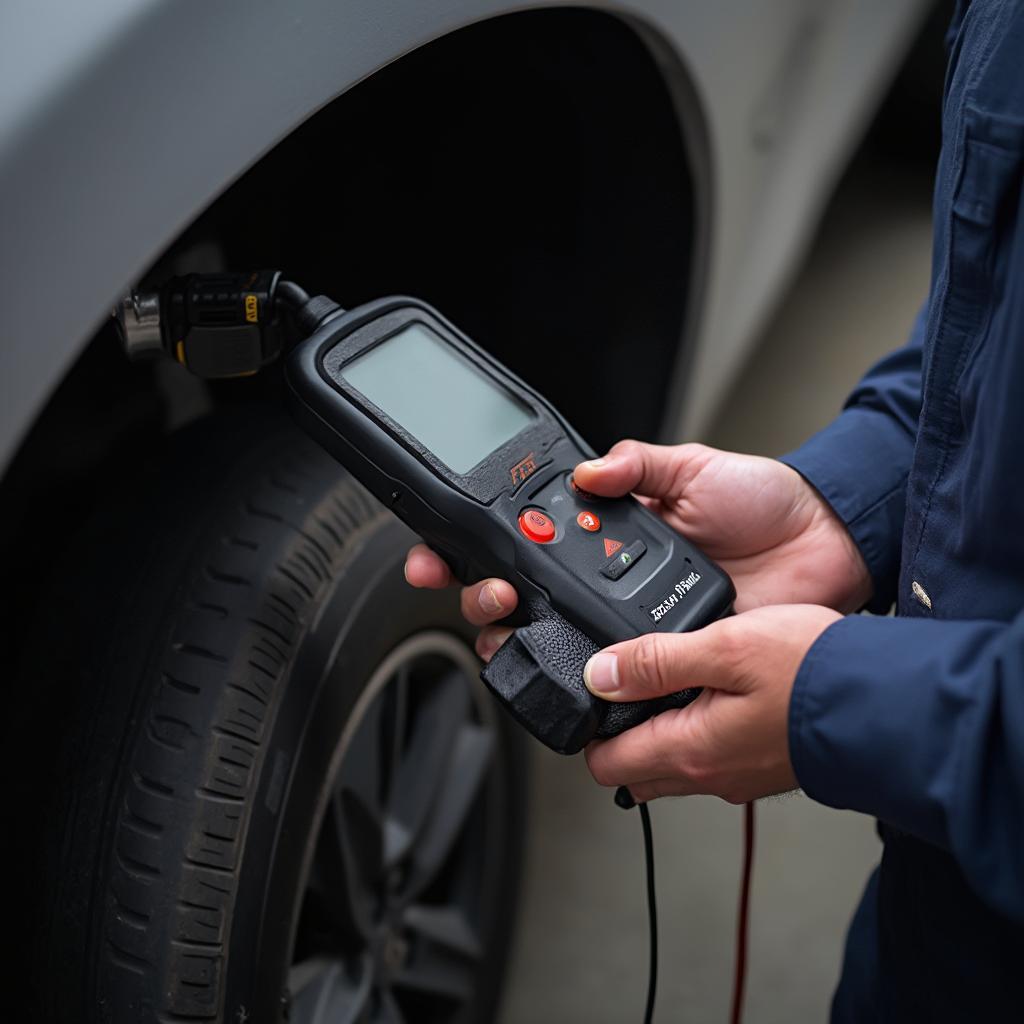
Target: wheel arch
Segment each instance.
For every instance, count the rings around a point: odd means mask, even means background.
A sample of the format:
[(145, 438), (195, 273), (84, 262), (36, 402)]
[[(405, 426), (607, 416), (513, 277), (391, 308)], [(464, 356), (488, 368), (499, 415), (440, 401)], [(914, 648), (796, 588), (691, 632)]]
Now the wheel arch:
[[(331, 292), (348, 305), (392, 290), (422, 293), (547, 393), (597, 446), (625, 433), (656, 436), (685, 370), (701, 295), (712, 209), (710, 151), (698, 92), (677, 50), (650, 24), (632, 15), (587, 8), (550, 7), (488, 17), (433, 37), (318, 107), (188, 223), (149, 267), (148, 276), (214, 263), (281, 265), (309, 286)], [(104, 325), (78, 349), (77, 359), (62, 376), (50, 363), (57, 385), (18, 449), (0, 489), (3, 536), (15, 576), (32, 578), (51, 553), (47, 537), (87, 510), (111, 476), (130, 472), (167, 430), (203, 409), (226, 402), (271, 400), (272, 387), (244, 382), (210, 389), (172, 368), (128, 367), (115, 347), (112, 332)], [(381, 109), (405, 110), (406, 129), (417, 132), (416, 118), (433, 103), (468, 97), (459, 117), (444, 121), (445, 142), (464, 140), (482, 101), (466, 85), (474, 82), (501, 116), (479, 125), (465, 152), (481, 144), (508, 187), (530, 163), (526, 147), (502, 148), (503, 131), (528, 124), (558, 156), (548, 160), (529, 192), (466, 195), (461, 186), (433, 192), (434, 203), (414, 191), (396, 195), (375, 239), (382, 188), (379, 162), (363, 160), (343, 213), (329, 228), (348, 232), (350, 260), (331, 263), (325, 255), (337, 238), (321, 228), (318, 211), (331, 215), (327, 179), (308, 189), (310, 163), (331, 142), (326, 159), (342, 159), (355, 136), (331, 134), (331, 129), (373, 128), (375, 144), (386, 142)], [(434, 259), (385, 264), (385, 236), (420, 211), (433, 238), (444, 211), (454, 211), (459, 235), (452, 243), (453, 267)], [(97, 313), (95, 279), (78, 297), (86, 322)], [(16, 638), (33, 605), (27, 599), (10, 627)], [(550, 237), (530, 239), (532, 229), (555, 222)], [(493, 256), (502, 262), (491, 275), (478, 269)], [(501, 209), (497, 226), (485, 222), (488, 207)], [(122, 273), (123, 251), (106, 275)], [(484, 238), (498, 239), (489, 253), (479, 245)], [(59, 294), (54, 305), (75, 301), (76, 295)], [(512, 169), (502, 163), (508, 152), (519, 162)], [(17, 379), (16, 358), (7, 379)], [(274, 187), (290, 179), (291, 191)], [(363, 216), (354, 236), (353, 216)], [(514, 234), (517, 248), (503, 245)]]
[[(710, 148), (698, 91), (679, 51), (654, 24), (633, 12), (559, 5), (509, 13), (501, 3), (485, 3), (471, 16), (438, 15), (425, 24), (410, 16), (408, 30), (369, 26), (353, 15), (359, 59), (344, 67), (348, 82), (313, 72), (289, 86), (297, 98), (268, 108), (268, 89), (247, 108), (239, 89), (224, 89), (224, 75), (235, 73), (240, 81), (270, 80), (278, 94), (287, 69), (267, 73), (258, 60), (273, 68), (282, 44), (260, 50), (253, 40), (261, 33), (308, 46), (318, 34), (335, 42), (345, 26), (318, 10), (279, 24), (268, 13), (230, 35), (229, 26), (213, 23), (206, 43), (160, 2), (130, 19), (108, 4), (54, 41), (48, 34), (48, 59), (36, 60), (42, 42), (17, 24), (9, 41), (22, 54), (8, 66), (12, 102), (0, 114), (0, 177), (8, 220), (3, 239), (5, 344), (0, 352), (2, 376), (17, 383), (0, 413), (0, 464), (6, 468), (64, 378), (72, 371), (120, 288), (137, 280), (143, 267), (174, 249), (207, 205), (235, 187), (240, 165), (256, 168), (278, 145), (397, 65), (489, 26), (548, 21), (563, 43), (570, 41), (558, 18), (595, 19), (618, 27), (618, 41), (641, 40), (675, 108), (677, 130), (694, 182), (696, 216), (706, 219), (710, 210)], [(166, 67), (182, 53), (164, 54), (191, 37), (195, 48), (186, 78)], [(205, 109), (195, 101), (200, 89), (216, 97)], [(180, 101), (168, 99), (170, 81), (185, 90)], [(323, 43), (309, 59), (314, 68), (323, 61)], [(76, 33), (83, 40), (78, 52), (68, 48)], [(241, 130), (246, 121), (263, 126), (255, 131)], [(230, 146), (216, 143), (217, 136), (231, 138)], [(706, 223), (695, 235), (707, 239)], [(19, 75), (29, 82), (17, 89)], [(162, 95), (164, 107), (151, 106)]]

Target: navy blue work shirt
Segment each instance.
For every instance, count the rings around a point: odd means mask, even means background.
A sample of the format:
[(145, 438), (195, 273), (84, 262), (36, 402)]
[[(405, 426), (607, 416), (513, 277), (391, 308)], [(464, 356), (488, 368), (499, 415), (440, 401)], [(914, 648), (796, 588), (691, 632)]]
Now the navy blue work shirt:
[(870, 369), (836, 421), (785, 460), (814, 485), (848, 526), (874, 578), (873, 611), (885, 613), (895, 600), (896, 617), (849, 616), (829, 627), (809, 651), (798, 673), (789, 711), (789, 740), (796, 776), (807, 794), (825, 804), (877, 816), (885, 851), (852, 924), (832, 1022), (1024, 1021), (1024, 206), (1024, 6), (1011, 0), (976, 0), (958, 5), (952, 26), (942, 123), (943, 141), (934, 193), (934, 249), (930, 293), (905, 346)]

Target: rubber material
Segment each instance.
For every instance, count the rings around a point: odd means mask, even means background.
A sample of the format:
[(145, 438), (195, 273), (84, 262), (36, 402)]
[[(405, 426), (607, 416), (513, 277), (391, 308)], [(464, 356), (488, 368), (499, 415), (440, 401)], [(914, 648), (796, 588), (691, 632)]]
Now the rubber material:
[(731, 1003), (730, 1024), (742, 1024), (744, 997), (748, 958), (749, 920), (750, 896), (754, 856), (755, 826), (755, 803), (751, 801), (744, 804), (744, 842), (743, 865), (737, 913), (736, 942), (733, 989)]
[[(17, 688), (24, 703), (11, 711), (23, 741), (9, 756), (38, 770), (12, 775), (11, 809), (30, 839), (19, 876), (26, 920), (23, 979), (14, 996), (27, 1004), (11, 1018), (38, 1022), (275, 1021), (280, 1017), (290, 938), (286, 920), (264, 921), (265, 906), (287, 903), (300, 872), (279, 833), (279, 822), (311, 794), (289, 788), (294, 766), (324, 778), (331, 749), (370, 672), (388, 650), (417, 629), (443, 628), (470, 638), (452, 593), (426, 595), (405, 585), (400, 566), (411, 537), (324, 453), (276, 415), (262, 411), (183, 431), (144, 484), (130, 480), (67, 554), (72, 567), (80, 550), (95, 552), (92, 564), (58, 582), (33, 641), (40, 655)], [(499, 730), (504, 764), (489, 781), (488, 826), (500, 845), (488, 849), (480, 890), (489, 906), (482, 940), (488, 952), (471, 1020), (492, 1020), (516, 898), (524, 787), (516, 736), (510, 722)], [(333, 616), (339, 625), (317, 640), (317, 626)]]
[(640, 803), (639, 808), (643, 835), (646, 878), (646, 897), (648, 913), (649, 935), (649, 965), (648, 984), (644, 1016), (644, 1024), (652, 1024), (656, 998), (658, 967), (658, 941), (657, 908), (653, 839), (649, 808), (646, 803)]
[(576, 753), (592, 739), (614, 736), (666, 710), (685, 707), (699, 696), (700, 688), (690, 688), (652, 700), (608, 703), (592, 695), (583, 682), (583, 669), (589, 658), (600, 649), (592, 640), (541, 600), (533, 599), (525, 603), (529, 624), (516, 630), (497, 651), (481, 673), (481, 678), (517, 721), (541, 742), (556, 752), (569, 755)]

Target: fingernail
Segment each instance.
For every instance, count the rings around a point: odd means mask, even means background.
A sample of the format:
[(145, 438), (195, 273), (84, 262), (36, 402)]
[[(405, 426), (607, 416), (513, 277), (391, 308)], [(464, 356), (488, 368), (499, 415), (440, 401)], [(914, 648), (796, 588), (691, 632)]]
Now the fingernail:
[(502, 612), (504, 608), (491, 584), (487, 584), (481, 589), (479, 597), (479, 604), (481, 608), (486, 614), (491, 615)]
[(600, 696), (613, 694), (619, 690), (618, 665), (617, 655), (613, 653), (600, 652), (591, 657), (584, 669), (583, 676), (585, 684), (594, 693)]
[(599, 469), (606, 465), (606, 460), (603, 458), (599, 458), (587, 461), (586, 464), (590, 467)]
[(406, 561), (403, 566), (403, 574), (406, 582), (409, 583), (408, 568), (408, 561)]

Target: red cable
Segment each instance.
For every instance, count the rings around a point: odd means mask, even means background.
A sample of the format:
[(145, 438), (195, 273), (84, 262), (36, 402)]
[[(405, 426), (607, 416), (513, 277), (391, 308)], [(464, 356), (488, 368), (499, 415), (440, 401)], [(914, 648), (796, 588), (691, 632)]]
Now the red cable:
[(741, 1024), (747, 962), (748, 931), (749, 919), (749, 904), (754, 848), (754, 806), (753, 801), (746, 803), (744, 811), (744, 858), (741, 888), (739, 897), (734, 979), (731, 1014), (730, 1018), (731, 1024)]

